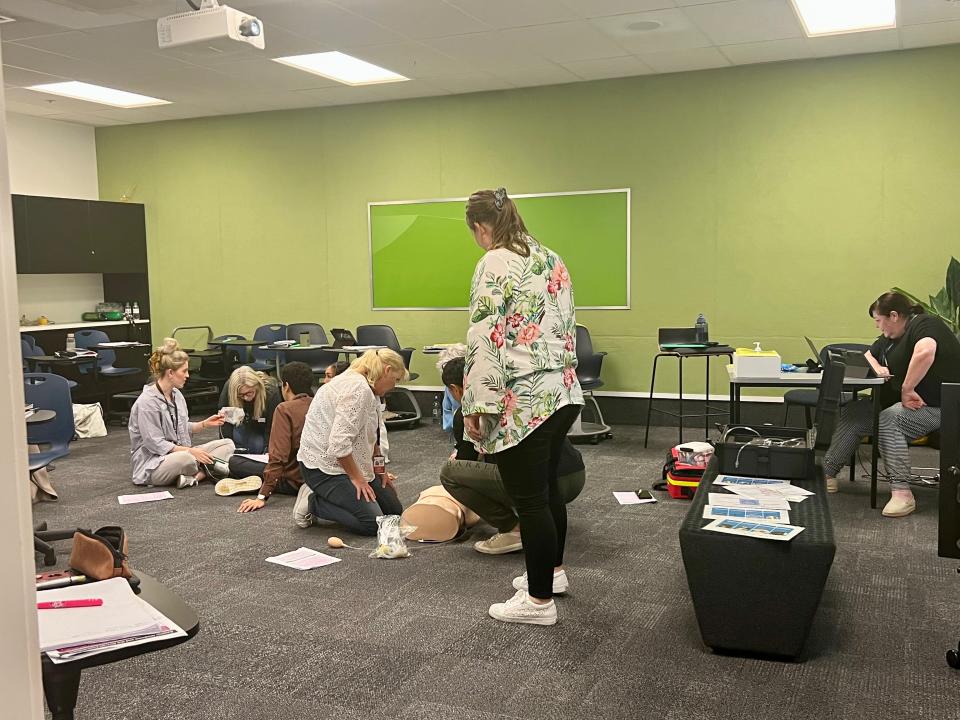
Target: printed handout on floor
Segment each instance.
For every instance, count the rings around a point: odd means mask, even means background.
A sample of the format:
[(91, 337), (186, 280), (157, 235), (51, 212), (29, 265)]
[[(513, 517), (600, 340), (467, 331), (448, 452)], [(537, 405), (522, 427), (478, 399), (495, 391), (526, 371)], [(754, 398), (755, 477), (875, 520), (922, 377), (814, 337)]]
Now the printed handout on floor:
[(746, 520), (753, 520), (781, 524), (789, 524), (789, 510), (760, 508), (748, 508), (705, 505), (702, 518), (710, 520), (732, 518)]
[(733, 519), (713, 520), (702, 529), (711, 531), (760, 539), (788, 541), (803, 531), (803, 527), (788, 525)]

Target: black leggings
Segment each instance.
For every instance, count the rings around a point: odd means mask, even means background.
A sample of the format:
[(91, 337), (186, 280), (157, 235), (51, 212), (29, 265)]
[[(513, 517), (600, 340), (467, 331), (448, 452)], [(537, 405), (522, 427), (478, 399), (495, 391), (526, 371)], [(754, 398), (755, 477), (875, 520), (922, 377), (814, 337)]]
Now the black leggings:
[(568, 405), (558, 410), (517, 445), (494, 455), (504, 488), (517, 511), (524, 550), (530, 596), (540, 599), (552, 598), (553, 568), (562, 564), (567, 524), (566, 507), (558, 486), (558, 468), (561, 449), (565, 436), (582, 408), (578, 405)]

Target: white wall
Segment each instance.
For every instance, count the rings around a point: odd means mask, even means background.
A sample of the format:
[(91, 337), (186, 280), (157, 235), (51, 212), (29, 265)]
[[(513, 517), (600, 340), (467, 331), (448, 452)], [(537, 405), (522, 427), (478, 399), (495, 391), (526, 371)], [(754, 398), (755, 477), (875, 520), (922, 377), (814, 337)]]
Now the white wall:
[(99, 199), (95, 136), (93, 127), (23, 115), (8, 113), (6, 117), (10, 181), (11, 192), (17, 194), (65, 197), (93, 200)]

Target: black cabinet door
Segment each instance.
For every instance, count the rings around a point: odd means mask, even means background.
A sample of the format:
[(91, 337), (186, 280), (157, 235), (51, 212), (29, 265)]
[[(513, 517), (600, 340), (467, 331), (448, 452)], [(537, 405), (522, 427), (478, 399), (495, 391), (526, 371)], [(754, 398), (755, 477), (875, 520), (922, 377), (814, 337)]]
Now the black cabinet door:
[(97, 272), (106, 273), (147, 273), (144, 205), (130, 203), (98, 201), (89, 203), (91, 241), (97, 260)]
[(16, 257), (16, 266), (18, 274), (25, 274), (30, 272), (28, 235), (26, 209), (27, 197), (20, 195), (12, 195), (14, 236)]
[(29, 273), (99, 273), (97, 251), (92, 244), (89, 229), (89, 201), (59, 198), (37, 197), (26, 197), (27, 242), (29, 257)]

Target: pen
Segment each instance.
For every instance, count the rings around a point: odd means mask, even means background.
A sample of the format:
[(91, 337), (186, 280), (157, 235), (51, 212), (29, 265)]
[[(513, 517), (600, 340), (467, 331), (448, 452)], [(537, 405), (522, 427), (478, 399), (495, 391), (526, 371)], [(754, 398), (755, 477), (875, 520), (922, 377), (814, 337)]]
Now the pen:
[(73, 584), (84, 583), (88, 580), (85, 575), (74, 575), (72, 576), (64, 577), (36, 583), (36, 590), (44, 590), (68, 586)]
[(85, 599), (62, 600), (47, 602), (37, 602), (37, 610), (44, 609), (78, 608), (85, 607), (97, 607), (102, 606), (103, 600), (99, 598), (89, 598)]

